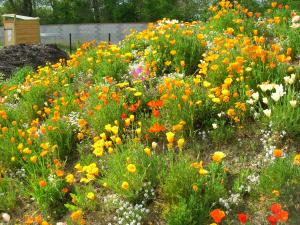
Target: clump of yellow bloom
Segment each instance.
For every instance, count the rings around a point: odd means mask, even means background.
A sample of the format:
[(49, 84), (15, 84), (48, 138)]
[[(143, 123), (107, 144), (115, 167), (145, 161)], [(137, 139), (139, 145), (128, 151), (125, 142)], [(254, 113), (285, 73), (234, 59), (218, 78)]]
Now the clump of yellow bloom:
[(178, 147), (181, 151), (182, 150), (185, 142), (184, 138), (180, 138), (177, 142)]
[(300, 154), (297, 154), (296, 156), (295, 154), (294, 161), (293, 163), (296, 165), (300, 166)]
[(67, 183), (72, 184), (73, 184), (75, 179), (74, 180), (74, 175), (72, 174), (68, 174), (65, 178)]
[(218, 162), (218, 163), (222, 161), (224, 157), (225, 159), (226, 155), (226, 154), (220, 151), (215, 152), (212, 156), (212, 158), (214, 162)]
[(151, 149), (147, 147), (144, 149), (144, 152), (147, 154), (145, 155), (151, 156)]
[(122, 186), (121, 184), (122, 189), (127, 190), (129, 189), (129, 183), (126, 181), (122, 182)]
[(166, 134), (167, 140), (169, 143), (173, 143), (174, 142), (174, 138), (175, 134), (173, 132), (169, 132), (167, 133)]
[(133, 164), (128, 164), (127, 167), (128, 172), (132, 173), (136, 173), (137, 170), (135, 165)]
[(94, 200), (95, 198), (95, 194), (92, 192), (88, 192), (90, 193), (87, 193), (86, 197), (91, 200)]

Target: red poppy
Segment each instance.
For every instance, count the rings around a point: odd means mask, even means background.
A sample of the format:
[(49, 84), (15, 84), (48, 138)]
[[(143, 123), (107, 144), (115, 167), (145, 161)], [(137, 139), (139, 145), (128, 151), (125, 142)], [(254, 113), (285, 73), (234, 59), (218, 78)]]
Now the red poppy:
[(155, 117), (159, 117), (160, 115), (160, 114), (159, 110), (154, 109), (152, 112), (152, 115)]
[(275, 215), (271, 215), (267, 217), (268, 222), (272, 225), (276, 225), (278, 220), (278, 219)]
[(238, 218), (241, 224), (245, 224), (246, 223), (248, 219), (248, 215), (244, 213), (238, 213)]
[(281, 211), (277, 214), (278, 218), (281, 222), (286, 222), (288, 219), (288, 212), (283, 210), (284, 211)]
[(281, 204), (277, 203), (273, 203), (271, 207), (271, 209), (272, 213), (277, 214), (281, 211)]
[(224, 211), (223, 211), (219, 209), (217, 209), (213, 210), (211, 213), (210, 211), (210, 216), (213, 218), (214, 222), (219, 223), (222, 221), (225, 216), (225, 215)]
[(122, 119), (124, 119), (128, 118), (127, 114), (123, 113), (121, 116)]

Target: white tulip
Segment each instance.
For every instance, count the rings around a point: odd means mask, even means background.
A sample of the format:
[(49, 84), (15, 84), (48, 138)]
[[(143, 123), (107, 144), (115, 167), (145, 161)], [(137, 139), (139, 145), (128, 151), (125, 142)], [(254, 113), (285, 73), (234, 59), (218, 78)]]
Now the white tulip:
[(264, 112), (264, 114), (268, 117), (270, 118), (271, 116), (271, 109), (266, 109), (262, 111)]
[(257, 101), (259, 100), (259, 94), (260, 93), (256, 92), (252, 94), (252, 98)]
[(294, 16), (292, 19), (292, 23), (295, 23), (300, 22), (300, 16)]
[(269, 102), (268, 103), (268, 98), (264, 97), (263, 99), (263, 103), (268, 104)]
[(294, 109), (297, 105), (297, 100), (293, 100), (289, 101), (290, 104)]
[(2, 213), (1, 216), (2, 216), (2, 220), (6, 223), (9, 223), (11, 218), (9, 214), (7, 213)]
[(281, 97), (279, 93), (278, 95), (277, 91), (276, 93), (272, 93), (271, 98), (275, 101), (277, 102), (280, 98)]
[(213, 129), (217, 129), (218, 127), (219, 126), (215, 123), (212, 124)]
[(152, 149), (156, 150), (154, 149), (156, 149), (158, 144), (156, 142), (152, 142)]

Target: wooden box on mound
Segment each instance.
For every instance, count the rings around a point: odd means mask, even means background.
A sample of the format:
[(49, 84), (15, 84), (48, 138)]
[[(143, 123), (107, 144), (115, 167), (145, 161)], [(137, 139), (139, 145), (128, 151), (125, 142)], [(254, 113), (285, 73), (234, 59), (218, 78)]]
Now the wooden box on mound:
[(31, 17), (23, 16), (12, 14), (5, 14), (1, 16), (3, 17), (4, 30), (4, 46), (14, 45), (19, 44), (36, 44), (40, 43), (40, 27), (39, 18), (35, 18)]

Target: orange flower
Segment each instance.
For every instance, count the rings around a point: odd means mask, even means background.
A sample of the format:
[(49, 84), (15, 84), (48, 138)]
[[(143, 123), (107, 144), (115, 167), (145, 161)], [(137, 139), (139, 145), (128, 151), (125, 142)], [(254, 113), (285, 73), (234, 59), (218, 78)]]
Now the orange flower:
[(152, 112), (152, 115), (155, 117), (159, 117), (160, 115), (160, 114), (159, 110), (154, 109)]
[(64, 176), (64, 171), (62, 170), (57, 170), (56, 173), (57, 176), (60, 177)]
[(284, 211), (281, 211), (277, 214), (278, 218), (281, 222), (286, 222), (288, 219), (288, 212), (283, 210)]
[(43, 221), (43, 219), (41, 215), (39, 215), (34, 218), (34, 219), (36, 223), (41, 224)]
[(225, 212), (219, 209), (216, 209), (210, 212), (210, 216), (213, 218), (214, 222), (219, 223), (222, 221), (225, 216)]
[(70, 190), (66, 187), (64, 187), (61, 191), (64, 193), (68, 193), (69, 191)]
[(47, 182), (45, 180), (41, 180), (40, 182), (39, 180), (39, 186), (42, 187), (46, 187), (47, 186)]
[(283, 151), (280, 149), (276, 149), (273, 151), (273, 155), (277, 158), (279, 158), (283, 156)]
[(154, 124), (151, 128), (150, 126), (149, 132), (154, 133), (156, 133), (161, 132), (166, 130), (166, 128), (165, 127), (161, 125), (156, 123), (157, 124)]
[(147, 103), (147, 105), (151, 108), (159, 108), (163, 106), (164, 104), (165, 103), (161, 100), (153, 100)]
[(80, 219), (82, 215), (82, 211), (80, 210), (76, 210), (78, 211), (73, 212), (70, 217), (71, 217), (72, 221), (76, 221)]

